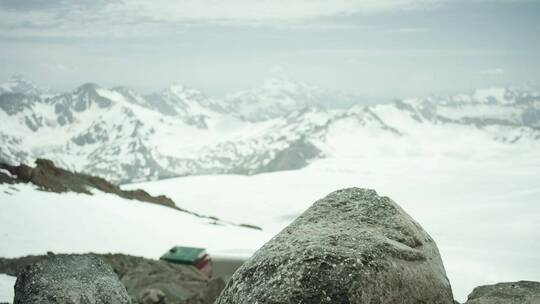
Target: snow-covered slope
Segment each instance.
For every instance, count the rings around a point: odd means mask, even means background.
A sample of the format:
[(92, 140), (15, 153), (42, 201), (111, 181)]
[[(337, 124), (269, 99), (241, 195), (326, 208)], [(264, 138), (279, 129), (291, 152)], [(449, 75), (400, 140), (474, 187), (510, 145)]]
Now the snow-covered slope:
[(0, 257), (16, 257), (31, 254), (42, 254), (47, 251), (64, 252), (96, 252), (100, 253), (115, 252), (127, 253), (156, 259), (174, 245), (194, 246), (206, 248), (214, 254), (222, 254), (249, 255), (271, 236), (267, 232), (225, 224), (206, 218), (202, 218), (167, 207), (123, 198), (116, 195), (95, 191), (90, 195), (71, 192), (61, 194), (42, 191), (30, 184), (0, 184), (0, 230), (0, 242), (10, 246), (0, 246)]
[(11, 276), (3, 274), (0, 274), (0, 301), (3, 303), (11, 303), (14, 297), (14, 286), (16, 281), (16, 277)]
[(186, 209), (236, 222), (246, 222), (261, 226), (263, 231), (216, 225), (164, 207), (140, 204), (102, 193), (90, 196), (69, 193), (60, 195), (38, 191), (27, 185), (0, 185), (0, 244), (0, 256), (15, 256), (52, 250), (65, 252), (110, 251), (155, 257), (175, 243), (207, 247), (214, 253), (251, 253), (317, 199), (336, 189), (352, 186), (369, 187), (394, 199), (425, 227), (438, 243), (457, 297), (462, 301), (475, 285), (524, 279), (539, 280), (540, 211), (538, 201), (540, 193), (540, 96), (537, 92), (494, 88), (459, 95), (404, 99), (389, 103), (340, 109), (322, 108), (306, 93), (294, 93), (298, 88), (288, 87), (293, 93), (283, 95), (254, 90), (239, 94), (236, 101), (210, 99), (198, 90), (176, 85), (149, 97), (122, 87), (107, 89), (94, 84), (86, 84), (70, 92), (47, 97), (11, 92), (0, 94), (0, 158), (13, 162), (31, 163), (38, 157), (53, 159), (58, 166), (103, 176), (118, 182), (143, 181), (183, 175), (222, 174), (176, 178), (134, 185), (156, 194), (166, 194)]
[[(496, 153), (488, 151), (506, 143), (474, 148), (459, 155), (446, 147), (447, 143), (440, 141), (435, 143), (428, 149), (413, 150), (401, 143), (397, 147), (375, 148), (379, 139), (375, 137), (368, 140), (359, 139), (353, 145), (356, 151), (368, 150), (369, 157), (357, 157), (347, 154), (320, 160), (300, 170), (262, 174), (253, 176), (223, 175), (183, 177), (129, 186), (146, 189), (151, 193), (164, 193), (173, 198), (181, 198), (186, 207), (199, 212), (211, 212), (235, 221), (247, 221), (259, 225), (267, 232), (277, 233), (316, 200), (337, 189), (349, 187), (364, 187), (376, 189), (380, 195), (388, 196), (397, 202), (428, 231), (438, 245), (457, 300), (464, 301), (474, 287), (503, 281), (540, 280), (540, 257), (537, 253), (540, 249), (540, 205), (538, 199), (540, 192), (540, 163), (537, 150), (515, 146)], [(448, 152), (443, 154), (433, 153), (437, 150)], [(481, 146), (486, 142), (470, 142)]]
[[(458, 153), (447, 141), (434, 141), (430, 146), (409, 144), (405, 137), (392, 133), (397, 145), (387, 145), (378, 128), (366, 131), (366, 137), (346, 133), (353, 121), (345, 120), (331, 129), (335, 154), (299, 170), (259, 174), (254, 176), (232, 175), (191, 176), (129, 185), (125, 188), (142, 188), (155, 195), (165, 194), (177, 202), (179, 206), (199, 213), (215, 215), (228, 221), (253, 223), (262, 227), (264, 231), (228, 226), (211, 225), (207, 220), (194, 217), (166, 207), (125, 200), (113, 195), (98, 193), (92, 196), (72, 193), (60, 194), (38, 191), (27, 184), (0, 185), (0, 245), (0, 256), (10, 257), (31, 254), (42, 254), (49, 250), (60, 252), (119, 252), (156, 258), (174, 244), (206, 247), (215, 255), (249, 255), (318, 199), (337, 189), (354, 186), (372, 188), (396, 201), (429, 232), (438, 244), (457, 299), (462, 301), (475, 286), (502, 281), (527, 280), (540, 280), (540, 220), (540, 203), (540, 160), (536, 149), (496, 141), (491, 143), (482, 131), (473, 132), (467, 140), (471, 147)], [(428, 136), (439, 136), (438, 130)]]
[[(355, 106), (349, 109), (320, 108), (320, 91), (305, 84), (273, 79), (268, 81), (260, 88), (233, 94), (224, 100), (216, 100), (208, 97), (198, 90), (175, 84), (159, 93), (143, 96), (125, 87), (106, 89), (94, 84), (85, 84), (71, 92), (47, 97), (9, 92), (0, 95), (0, 159), (5, 161), (31, 163), (38, 157), (48, 158), (65, 168), (102, 176), (116, 182), (151, 180), (184, 175), (237, 173), (249, 174), (302, 168), (321, 158), (344, 156), (367, 157), (380, 153), (412, 154), (425, 151), (435, 154), (466, 155), (482, 158), (483, 153), (498, 153), (499, 149), (506, 150), (519, 146), (528, 149), (538, 147), (540, 140), (540, 95), (534, 92), (505, 89), (479, 90), (470, 94), (443, 97), (411, 98), (390, 103), (367, 106)], [(374, 139), (369, 146), (356, 147), (350, 143)], [(433, 142), (442, 143), (434, 148)], [(489, 151), (481, 147), (493, 147)]]

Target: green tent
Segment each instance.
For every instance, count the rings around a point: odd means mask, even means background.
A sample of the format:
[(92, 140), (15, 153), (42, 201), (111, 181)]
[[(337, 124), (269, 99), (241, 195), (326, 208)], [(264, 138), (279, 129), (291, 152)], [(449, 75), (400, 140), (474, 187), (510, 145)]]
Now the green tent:
[(159, 259), (174, 263), (183, 264), (193, 265), (202, 258), (206, 255), (206, 250), (202, 248), (177, 246), (172, 248), (167, 252)]

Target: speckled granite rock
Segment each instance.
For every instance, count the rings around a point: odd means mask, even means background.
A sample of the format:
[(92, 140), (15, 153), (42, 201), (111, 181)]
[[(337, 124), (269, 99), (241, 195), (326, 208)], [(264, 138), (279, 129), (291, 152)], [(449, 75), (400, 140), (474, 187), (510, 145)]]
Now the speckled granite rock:
[(127, 304), (131, 302), (127, 292), (110, 266), (106, 264), (99, 257), (92, 255), (54, 255), (34, 264), (29, 265), (18, 277), (15, 286), (15, 293), (14, 304)]
[(218, 299), (216, 304), (313, 303), (368, 303), (372, 304), (387, 303), (415, 304), (419, 303), (442, 304), (453, 304), (453, 295), (436, 244), (424, 230), (391, 199), (379, 196), (374, 190), (352, 188), (337, 191), (316, 202), (302, 215), (265, 245), (235, 273)]
[[(213, 303), (225, 285), (225, 283), (221, 277), (217, 277), (210, 279), (198, 271), (193, 266), (171, 263), (161, 260), (156, 260), (121, 254), (95, 254), (113, 269), (120, 281), (125, 287), (132, 303), (149, 304), (206, 304)], [(14, 276), (19, 276), (29, 264), (39, 263), (56, 255), (50, 251), (47, 255), (31, 256), (16, 258), (0, 258), (0, 273), (4, 273)]]
[(466, 304), (540, 304), (540, 282), (526, 281), (520, 281), (518, 282), (498, 283), (498, 284), (476, 287), (468, 297)]

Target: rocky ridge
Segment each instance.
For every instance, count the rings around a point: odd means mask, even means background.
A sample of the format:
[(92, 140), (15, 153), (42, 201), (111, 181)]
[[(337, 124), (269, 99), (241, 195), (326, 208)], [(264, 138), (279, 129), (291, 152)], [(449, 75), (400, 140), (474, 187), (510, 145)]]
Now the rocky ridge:
[(213, 216), (202, 215), (182, 208), (176, 205), (174, 201), (165, 195), (153, 196), (141, 189), (133, 190), (123, 190), (117, 185), (111, 183), (102, 178), (90, 175), (69, 171), (55, 166), (52, 161), (45, 159), (37, 159), (35, 168), (24, 164), (13, 166), (8, 164), (0, 163), (0, 183), (30, 183), (38, 187), (40, 190), (59, 193), (66, 192), (71, 192), (82, 193), (92, 195), (93, 191), (100, 191), (117, 195), (123, 198), (142, 202), (155, 204), (167, 207), (199, 217), (211, 220), (214, 224), (223, 224), (236, 225), (242, 227), (261, 230), (261, 228), (254, 225), (246, 224), (238, 224), (225, 221)]

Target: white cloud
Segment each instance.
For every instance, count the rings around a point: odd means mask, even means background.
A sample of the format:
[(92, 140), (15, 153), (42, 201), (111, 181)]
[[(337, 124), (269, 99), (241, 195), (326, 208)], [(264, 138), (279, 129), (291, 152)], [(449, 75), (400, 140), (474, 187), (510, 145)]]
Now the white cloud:
[(126, 14), (123, 16), (137, 16), (149, 18), (156, 21), (181, 22), (198, 22), (202, 21), (217, 22), (265, 22), (306, 20), (339, 15), (348, 15), (361, 12), (366, 13), (397, 9), (411, 9), (439, 3), (440, 0), (316, 0), (230, 0), (226, 1), (220, 0), (183, 0), (179, 1), (167, 0), (156, 0), (152, 1), (140, 0), (113, 3), (107, 6), (108, 11), (118, 14)]
[(431, 7), (445, 0), (176, 0), (127, 0), (123, 1), (99, 1), (99, 5), (86, 5), (74, 4), (69, 1), (60, 1), (53, 6), (45, 8), (20, 4), (18, 9), (0, 8), (0, 28), (4, 37), (46, 36), (75, 36), (79, 37), (137, 35), (141, 33), (161, 32), (171, 26), (185, 26), (206, 24), (249, 25), (260, 25), (312, 30), (324, 29), (329, 30), (352, 28), (350, 24), (336, 23), (320, 20), (320, 18), (352, 15), (360, 13), (373, 13), (391, 10), (407, 10), (419, 8)]
[(481, 71), (481, 74), (488, 75), (500, 75), (505, 73), (504, 69), (500, 68), (491, 68), (493, 69), (489, 69)]

